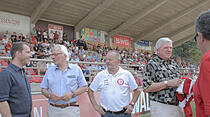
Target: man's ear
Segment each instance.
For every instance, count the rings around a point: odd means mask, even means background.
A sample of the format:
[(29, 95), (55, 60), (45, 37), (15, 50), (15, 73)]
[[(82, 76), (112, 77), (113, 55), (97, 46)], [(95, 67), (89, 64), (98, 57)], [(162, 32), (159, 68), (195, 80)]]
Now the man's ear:
[(18, 51), (15, 52), (15, 56), (16, 58), (19, 54), (20, 56), (20, 52)]
[(202, 34), (203, 33), (198, 32), (199, 41), (202, 43), (204, 43), (206, 39), (204, 37)]

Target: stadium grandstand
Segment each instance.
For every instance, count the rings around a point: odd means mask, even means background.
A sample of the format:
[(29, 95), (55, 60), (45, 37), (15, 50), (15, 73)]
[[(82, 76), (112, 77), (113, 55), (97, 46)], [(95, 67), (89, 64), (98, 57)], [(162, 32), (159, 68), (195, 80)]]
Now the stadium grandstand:
[[(163, 37), (170, 37), (173, 41), (174, 46), (177, 46), (187, 41), (191, 40), (194, 34), (194, 21), (200, 12), (210, 9), (210, 0), (1, 0), (0, 9), (0, 71), (8, 66), (11, 60), (10, 51), (13, 43), (22, 41), (30, 44), (31, 50), (31, 58), (30, 63), (26, 66), (27, 74), (31, 84), (34, 102), (42, 101), (47, 99), (34, 97), (41, 95), (39, 84), (42, 80), (47, 68), (54, 65), (50, 57), (53, 48), (55, 44), (61, 44), (67, 46), (70, 57), (69, 62), (79, 65), (82, 69), (86, 79), (90, 84), (95, 75), (100, 71), (106, 69), (105, 63), (105, 57), (108, 51), (113, 49), (118, 50), (121, 56), (121, 66), (130, 71), (137, 71), (140, 78), (143, 77), (144, 68), (148, 61), (155, 55), (153, 51), (154, 45), (158, 38)], [(199, 67), (181, 60), (178, 58), (174, 58), (179, 65), (183, 76), (187, 76), (192, 77), (196, 76)], [(41, 116), (45, 117), (46, 112), (42, 113), (44, 114), (39, 116), (41, 109), (34, 114), (36, 117)], [(139, 106), (133, 114), (142, 113)], [(81, 117), (86, 117), (87, 114), (81, 112)], [(44, 103), (43, 110), (46, 109), (47, 103)], [(147, 105), (144, 110), (145, 111), (150, 110)], [(35, 106), (41, 107), (39, 103)], [(91, 115), (91, 117), (97, 116), (99, 115)]]

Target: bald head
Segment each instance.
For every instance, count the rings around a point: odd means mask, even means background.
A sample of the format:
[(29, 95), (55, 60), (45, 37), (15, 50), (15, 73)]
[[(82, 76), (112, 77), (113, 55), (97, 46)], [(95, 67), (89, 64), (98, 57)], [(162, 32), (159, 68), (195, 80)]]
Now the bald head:
[(106, 54), (109, 55), (107, 54), (112, 54), (112, 57), (116, 58), (114, 59), (119, 59), (120, 61), (121, 58), (119, 52), (115, 50), (111, 50)]

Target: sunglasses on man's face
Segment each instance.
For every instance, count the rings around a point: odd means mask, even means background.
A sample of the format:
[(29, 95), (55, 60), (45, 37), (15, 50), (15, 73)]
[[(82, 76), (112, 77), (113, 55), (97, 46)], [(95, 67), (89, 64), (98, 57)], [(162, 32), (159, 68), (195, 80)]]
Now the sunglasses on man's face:
[(197, 43), (197, 38), (198, 34), (197, 32), (194, 36), (195, 43), (196, 41)]

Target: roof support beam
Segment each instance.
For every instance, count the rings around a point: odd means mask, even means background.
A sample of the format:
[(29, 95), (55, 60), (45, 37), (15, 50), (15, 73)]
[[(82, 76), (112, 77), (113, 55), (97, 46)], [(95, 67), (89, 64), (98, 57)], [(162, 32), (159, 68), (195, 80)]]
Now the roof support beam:
[(79, 31), (89, 23), (91, 22), (106, 9), (110, 7), (115, 1), (118, 1), (116, 0), (105, 0), (100, 4), (93, 10), (84, 18), (78, 23), (77, 23), (75, 27), (75, 31)]
[(36, 7), (32, 13), (31, 18), (31, 24), (35, 24), (40, 18), (41, 16), (44, 12), (49, 6), (52, 2), (54, 0), (41, 0), (40, 4)]
[(194, 22), (189, 24), (188, 24), (182, 27), (171, 33), (165, 36), (170, 38), (180, 33), (185, 31), (186, 30), (191, 28), (194, 27)]
[(180, 18), (196, 9), (199, 8), (204, 5), (208, 3), (210, 1), (206, 0), (203, 0), (197, 4), (194, 5), (188, 8), (183, 11), (182, 11), (175, 15), (170, 18), (168, 19), (170, 20), (165, 21), (161, 21), (163, 22), (159, 23), (159, 25), (155, 25), (155, 26), (145, 31), (145, 33), (135, 36), (135, 41), (142, 40), (140, 39), (145, 39), (145, 38), (150, 36), (152, 34), (160, 30), (164, 27), (179, 19)]
[(143, 18), (147, 15), (154, 11), (162, 5), (164, 4), (169, 0), (156, 0), (154, 3), (148, 6), (145, 7), (147, 8), (145, 8), (133, 16), (128, 19), (127, 21), (116, 27), (115, 28), (115, 29), (109, 32), (110, 36), (113, 36), (118, 33), (125, 30), (126, 29), (130, 26), (134, 24)]

